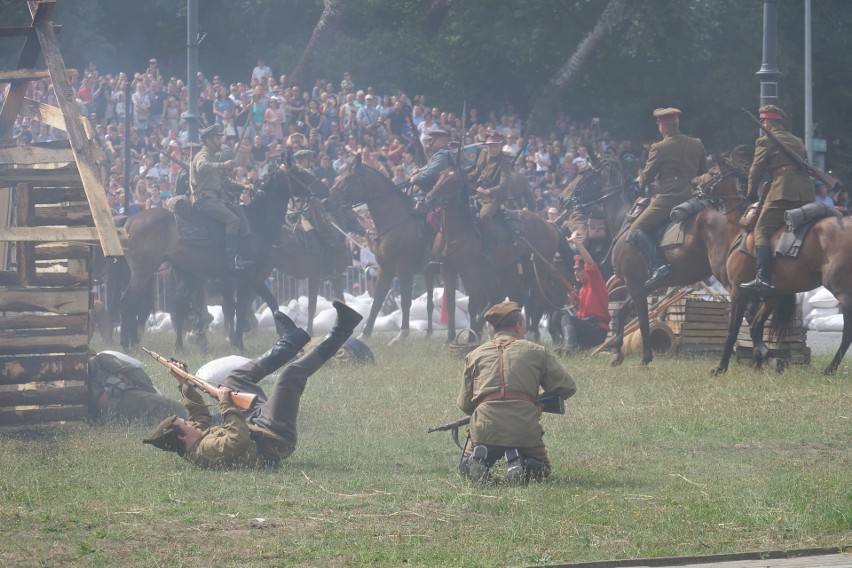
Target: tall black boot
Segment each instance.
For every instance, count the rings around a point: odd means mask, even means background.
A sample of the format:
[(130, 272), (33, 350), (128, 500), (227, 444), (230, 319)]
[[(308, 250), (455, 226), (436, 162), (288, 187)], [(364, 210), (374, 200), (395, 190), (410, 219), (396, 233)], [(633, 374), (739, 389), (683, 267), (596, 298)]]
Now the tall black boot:
[(276, 311), (274, 317), (276, 326), (279, 336), (278, 340), (269, 351), (259, 356), (254, 362), (264, 369), (266, 375), (271, 374), (291, 360), (311, 339), (309, 335), (295, 324), (292, 320), (280, 311)]
[(773, 252), (771, 247), (766, 245), (760, 245), (755, 247), (755, 253), (757, 264), (757, 271), (756, 278), (749, 282), (739, 284), (741, 289), (758, 291), (756, 292), (761, 293), (774, 292), (774, 287), (771, 283), (773, 260)]
[(650, 278), (643, 284), (647, 290), (651, 290), (659, 286), (661, 281), (665, 278), (670, 275), (671, 271), (670, 265), (666, 262), (660, 253), (657, 245), (653, 238), (642, 229), (638, 229), (635, 234), (633, 241), (636, 246), (640, 249), (648, 264)]
[(240, 257), (239, 250), (239, 235), (237, 234), (231, 235), (226, 233), (226, 256), (228, 260), (228, 270), (241, 270), (253, 264), (252, 261), (244, 260)]
[(337, 313), (337, 320), (335, 325), (327, 336), (316, 347), (312, 352), (315, 352), (325, 361), (333, 357), (351, 335), (354, 330), (363, 318), (359, 313), (342, 302), (338, 300), (334, 300), (333, 305)]

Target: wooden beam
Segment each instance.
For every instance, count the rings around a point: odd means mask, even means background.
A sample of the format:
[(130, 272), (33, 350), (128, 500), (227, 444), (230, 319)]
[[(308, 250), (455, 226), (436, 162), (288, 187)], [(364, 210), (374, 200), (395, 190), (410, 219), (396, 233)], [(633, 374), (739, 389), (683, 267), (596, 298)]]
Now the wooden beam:
[(59, 48), (57, 39), (51, 25), (40, 23), (34, 25), (53, 84), (58, 104), (66, 120), (67, 132), (89, 203), (103, 253), (107, 257), (123, 256), (122, 246), (107, 199), (105, 191), (99, 179), (99, 171), (93, 151), (93, 145), (88, 142), (81, 122), (81, 118)]
[[(11, 82), (7, 95), (0, 110), (0, 142), (12, 139), (13, 126), (19, 113), (21, 105), (29, 85), (29, 80), (17, 80)], [(26, 35), (26, 39), (18, 60), (17, 69), (25, 69), (34, 67), (41, 49), (40, 45), (41, 39), (37, 34), (30, 33)], [(33, 25), (46, 23), (51, 25), (55, 1), (49, 0), (42, 2), (28, 4), (33, 21)]]
[(0, 289), (0, 311), (19, 312), (26, 312), (41, 311), (59, 314), (87, 314), (90, 307), (90, 294), (88, 289), (82, 288), (67, 290), (60, 289), (52, 290), (25, 288), (10, 288)]
[(31, 183), (45, 187), (65, 187), (80, 184), (80, 177), (76, 168), (76, 164), (72, 162), (66, 168), (41, 170), (36, 167), (12, 168), (0, 168), (0, 187), (10, 187), (22, 183)]
[(69, 380), (86, 380), (88, 376), (88, 354), (84, 353), (66, 354), (60, 357), (53, 355), (0, 356), (0, 384), (20, 384), (32, 381), (40, 381), (58, 378)]
[[(0, 82), (9, 82), (17, 80), (25, 80), (30, 81), (49, 78), (50, 76), (48, 70), (32, 69), (17, 69), (15, 70), (8, 70), (4, 71), (0, 70)], [(77, 74), (76, 70), (70, 70), (69, 68), (68, 73), (73, 75)]]
[(57, 381), (41, 381), (12, 385), (0, 385), (0, 398), (5, 406), (39, 405), (38, 406), (59, 404), (68, 405), (75, 405), (88, 404), (88, 390), (84, 381), (55, 380)]
[[(42, 123), (67, 132), (67, 128), (65, 119), (59, 107), (38, 102), (31, 99), (25, 98), (20, 109), (20, 114), (29, 117)], [(91, 124), (87, 117), (81, 117), (81, 121), (88, 140), (93, 141), (97, 135), (95, 129)], [(94, 146), (93, 149), (95, 159), (101, 161), (105, 159), (103, 152), (99, 146)]]
[(34, 207), (31, 219), (30, 226), (40, 226), (44, 225), (51, 226), (56, 225), (79, 226), (91, 226), (92, 222), (92, 216), (91, 211), (87, 203), (79, 203), (77, 204), (53, 204)]
[[(0, 37), (22, 37), (31, 34), (35, 35), (35, 29), (31, 26), (22, 26), (18, 27), (0, 27)], [(55, 24), (53, 27), (56, 34), (60, 33), (63, 27), (62, 25)]]
[[(99, 233), (95, 227), (9, 227), (0, 229), (0, 241), (50, 242), (55, 241), (99, 241)], [(126, 231), (122, 228), (117, 228), (116, 232), (119, 238), (126, 239)]]
[(63, 314), (48, 314), (28, 312), (8, 312), (0, 320), (0, 330), (25, 329), (37, 329), (68, 328), (80, 332), (87, 331), (89, 323), (89, 317), (88, 313), (67, 315)]
[(89, 259), (89, 245), (77, 243), (50, 242), (52, 243), (39, 244), (35, 246), (34, 255), (34, 260), (86, 259)]
[(71, 149), (63, 149), (43, 148), (31, 146), (9, 146), (5, 147), (0, 147), (0, 168), (9, 165), (13, 165), (17, 167), (31, 165), (42, 165), (43, 168), (63, 168), (74, 162), (74, 155)]
[(39, 187), (32, 184), (31, 189), (30, 200), (34, 205), (64, 203), (87, 203), (85, 194), (82, 186), (76, 187)]
[(42, 407), (34, 406), (0, 407), (0, 426), (5, 426), (31, 424), (41, 424), (49, 422), (84, 421), (89, 417), (88, 404), (79, 406), (46, 406)]
[[(48, 353), (65, 353), (84, 352), (88, 349), (89, 333), (72, 333), (65, 330), (13, 330), (9, 331), (3, 330), (0, 334), (1, 341), (0, 346), (0, 354), (7, 355)], [(56, 331), (56, 334), (47, 334), (52, 331)], [(30, 331), (34, 333), (25, 333)]]

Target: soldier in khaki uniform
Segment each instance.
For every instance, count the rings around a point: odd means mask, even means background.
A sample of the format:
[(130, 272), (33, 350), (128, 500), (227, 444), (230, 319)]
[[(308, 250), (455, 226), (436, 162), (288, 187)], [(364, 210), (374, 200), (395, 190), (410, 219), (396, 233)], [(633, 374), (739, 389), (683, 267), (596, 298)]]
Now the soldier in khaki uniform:
[[(335, 299), (334, 306), (338, 313), (336, 325), (322, 342), (309, 352), (286, 366), (280, 374), (268, 398), (264, 390), (256, 383), (292, 359), (311, 338), (280, 311), (275, 313), (276, 323), (283, 330), (279, 340), (269, 352), (231, 372), (219, 390), (220, 408), (223, 420), (222, 426), (212, 426), (211, 416), (200, 394), (186, 383), (181, 388), (189, 415), (188, 421), (173, 415), (162, 421), (152, 435), (143, 442), (167, 451), (173, 451), (199, 467), (212, 468), (257, 468), (278, 463), (292, 454), (297, 444), (297, 418), (301, 396), (309, 377), (336, 354), (362, 318), (358, 313)], [(244, 411), (239, 409), (231, 402), (229, 394), (235, 390), (256, 394), (259, 400), (252, 408)]]
[(699, 138), (686, 136), (679, 131), (680, 110), (673, 108), (663, 108), (654, 110), (653, 115), (657, 120), (659, 131), (664, 139), (651, 145), (648, 159), (643, 170), (639, 172), (639, 187), (645, 189), (656, 180), (656, 189), (650, 192), (653, 196), (650, 204), (631, 225), (629, 239), (643, 254), (649, 266), (650, 279), (645, 283), (646, 289), (654, 289), (672, 270), (659, 251), (653, 233), (659, 226), (669, 221), (671, 209), (691, 198), (691, 180), (707, 171), (705, 147)]
[(476, 188), (476, 197), (481, 205), (479, 216), (483, 240), (482, 255), (489, 259), (498, 237), (495, 231), (494, 222), (494, 217), (511, 196), (512, 166), (508, 159), (502, 152), (502, 147), (505, 143), (503, 136), (498, 133), (489, 133), (485, 141), (486, 149), (479, 158), (471, 177)]
[(233, 170), (236, 163), (232, 160), (220, 162), (215, 157), (221, 146), (222, 134), (220, 125), (213, 125), (202, 130), (200, 136), (202, 147), (192, 160), (191, 167), (191, 178), (194, 184), (195, 206), (198, 210), (224, 225), (226, 236), (226, 252), (230, 269), (238, 270), (247, 267), (251, 262), (242, 260), (239, 256), (240, 218), (226, 206), (221, 174), (221, 170)]
[(453, 165), (455, 161), (449, 146), (449, 134), (446, 130), (436, 129), (427, 133), (426, 144), (431, 154), (428, 163), (413, 174), (410, 181), (411, 185), (410, 193), (414, 196), (426, 195), (431, 191), (441, 174)]
[(463, 383), (458, 399), (458, 407), (471, 417), (468, 439), (459, 471), (474, 480), (488, 479), (490, 467), (505, 454), (507, 462), (507, 482), (516, 483), (525, 477), (545, 478), (549, 474), (550, 464), (543, 440), (543, 430), (540, 424), (541, 410), (536, 406), (540, 396), (556, 395), (569, 399), (576, 391), (576, 386), (568, 372), (542, 347), (523, 338), (526, 331), (525, 318), (515, 302), (506, 302), (493, 306), (484, 316), (494, 329), (494, 338), (468, 354), (466, 358)]
[[(300, 215), (300, 224), (305, 233), (315, 236), (318, 243), (323, 246), (332, 248), (341, 246), (341, 236), (330, 224), (326, 218), (326, 212), (322, 200), (328, 196), (328, 191), (326, 186), (317, 180), (311, 187), (305, 187), (293, 184), (289, 213)], [(309, 173), (313, 176), (312, 160), (314, 153), (310, 150), (299, 150), (293, 155), (297, 166)]]
[[(762, 292), (772, 292), (771, 278), (773, 257), (770, 240), (775, 231), (784, 224), (784, 212), (797, 208), (815, 200), (815, 192), (813, 183), (809, 175), (784, 152), (778, 145), (765, 134), (756, 139), (754, 159), (750, 169), (747, 196), (755, 202), (758, 198), (758, 190), (767, 172), (772, 179), (754, 230), (755, 255), (757, 260), (757, 271), (756, 278), (749, 282), (740, 284), (740, 288)], [(769, 130), (792, 151), (806, 160), (807, 155), (803, 141), (784, 129), (781, 121), (786, 117), (784, 111), (775, 105), (765, 105), (759, 108), (759, 115), (762, 125)]]

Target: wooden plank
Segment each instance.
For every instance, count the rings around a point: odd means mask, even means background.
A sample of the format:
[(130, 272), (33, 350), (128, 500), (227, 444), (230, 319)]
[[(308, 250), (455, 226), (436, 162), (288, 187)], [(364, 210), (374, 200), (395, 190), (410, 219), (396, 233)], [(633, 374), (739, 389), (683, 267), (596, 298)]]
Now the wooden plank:
[(93, 151), (93, 145), (87, 140), (80, 120), (80, 116), (66, 71), (64, 61), (59, 50), (57, 38), (51, 26), (43, 23), (34, 24), (42, 49), (47, 68), (50, 72), (58, 104), (66, 120), (67, 132), (89, 203), (103, 252), (106, 257), (124, 256), (119, 235), (117, 231), (104, 189), (99, 178), (99, 171)]
[[(31, 34), (35, 35), (35, 29), (31, 26), (20, 26), (16, 27), (0, 27), (0, 37), (23, 37)], [(54, 24), (54, 30), (57, 34), (61, 32), (63, 25)]]
[[(18, 241), (41, 242), (68, 241), (98, 241), (99, 232), (93, 227), (8, 227), (6, 228), (0, 228), (0, 241)], [(121, 238), (126, 238), (126, 232), (123, 228), (116, 231)]]
[(29, 329), (70, 328), (81, 332), (87, 329), (89, 322), (89, 318), (88, 314), (49, 314), (26, 312), (21, 313), (6, 313), (0, 320), (0, 330)]
[(35, 276), (29, 285), (33, 286), (54, 287), (66, 288), (76, 286), (88, 286), (89, 282), (88, 274), (84, 274), (64, 272), (41, 272), (37, 271)]
[(6, 330), (0, 331), (0, 354), (5, 355), (51, 353), (67, 353), (84, 352), (88, 349), (89, 333), (72, 333), (61, 330)]
[(0, 384), (19, 384), (33, 381), (57, 379), (86, 381), (88, 377), (88, 353), (83, 353), (57, 355), (0, 356)]
[(18, 183), (15, 187), (15, 223), (20, 226), (28, 226), (32, 215), (33, 205), (30, 200), (30, 186), (26, 183)]
[(17, 167), (38, 164), (46, 166), (56, 166), (56, 168), (65, 167), (74, 162), (74, 157), (73, 153), (70, 149), (58, 148), (47, 148), (31, 146), (9, 146), (7, 147), (0, 147), (0, 167), (10, 164)]
[(73, 259), (87, 259), (89, 256), (90, 245), (78, 243), (59, 242), (55, 243), (40, 243), (34, 245), (34, 257), (35, 261), (44, 260)]
[(0, 290), (0, 311), (20, 312), (25, 311), (41, 311), (60, 314), (87, 314), (90, 307), (90, 294), (88, 289), (58, 290), (45, 290), (26, 288), (6, 288)]
[(9, 168), (0, 168), (0, 187), (10, 187), (22, 183), (30, 183), (36, 181), (43, 187), (55, 187), (80, 186), (80, 178), (76, 164), (70, 163), (66, 167), (42, 170), (35, 167)]
[(49, 422), (72, 421), (81, 421), (86, 420), (89, 416), (88, 404), (78, 406), (57, 406), (35, 407), (33, 406), (0, 408), (0, 426), (22, 425), (29, 424), (40, 424)]
[(33, 207), (33, 215), (28, 226), (32, 227), (46, 225), (91, 226), (92, 222), (92, 216), (91, 211), (87, 203), (79, 204), (52, 204)]
[(40, 406), (61, 404), (62, 405), (79, 405), (88, 403), (88, 391), (85, 381), (56, 380), (58, 381), (37, 381), (20, 384), (0, 385), (0, 399), (6, 407), (31, 405)]
[(30, 198), (31, 202), (36, 205), (41, 204), (70, 203), (87, 203), (86, 197), (81, 184), (74, 187), (40, 187), (30, 182), (31, 193)]
[(6, 71), (0, 70), (0, 82), (10, 82), (14, 80), (25, 80), (29, 81), (49, 78), (49, 73), (47, 70), (29, 69), (15, 69), (17, 70)]
[[(29, 84), (29, 80), (12, 81), (0, 111), (0, 141), (11, 140), (13, 127), (18, 115)], [(36, 34), (30, 33), (26, 34), (26, 40), (19, 56), (17, 68), (22, 69), (35, 67), (40, 50), (41, 39), (36, 30)], [(35, 5), (30, 5), (30, 9), (33, 20), (33, 25), (52, 25), (52, 18), (55, 5), (55, 0), (47, 0)]]
[[(35, 269), (33, 255), (33, 244), (25, 242), (17, 242), (15, 247), (16, 257), (16, 264), (20, 283), (25, 286), (31, 285), (35, 276)], [(16, 223), (23, 225), (28, 225), (31, 219), (33, 207), (30, 201), (30, 190), (27, 184), (18, 184), (16, 188)]]
[[(12, 188), (8, 188), (0, 187), (0, 227), (5, 227), (9, 225), (13, 218)], [(0, 245), (0, 270), (5, 270), (7, 266), (7, 261), (10, 260), (9, 255), (9, 243), (3, 242)]]
[(2, 270), (0, 273), (0, 286), (6, 287), (15, 286), (20, 286), (20, 282), (18, 274), (16, 271), (8, 270)]

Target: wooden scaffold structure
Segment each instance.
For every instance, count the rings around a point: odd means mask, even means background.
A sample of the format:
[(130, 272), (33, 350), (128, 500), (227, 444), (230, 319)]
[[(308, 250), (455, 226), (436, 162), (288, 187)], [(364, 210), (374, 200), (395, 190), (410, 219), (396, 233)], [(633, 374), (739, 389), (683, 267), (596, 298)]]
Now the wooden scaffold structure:
[[(0, 27), (0, 41), (24, 38), (16, 70), (0, 70), (0, 91), (9, 84), (0, 113), (0, 250), (3, 254), (0, 275), (0, 425), (82, 420), (89, 416), (89, 399), (87, 391), (91, 296), (91, 260), (94, 246), (99, 246), (107, 258), (123, 255), (120, 231), (116, 227), (97, 169), (98, 150), (92, 125), (81, 115), (60, 50), (56, 34), (61, 28), (52, 19), (57, 0), (27, 1), (32, 22), (30, 26)], [(67, 132), (67, 141), (15, 146), (12, 131), (19, 115)], [(25, 98), (30, 80), (50, 79), (59, 107)], [(41, 54), (45, 69), (36, 69)]]

